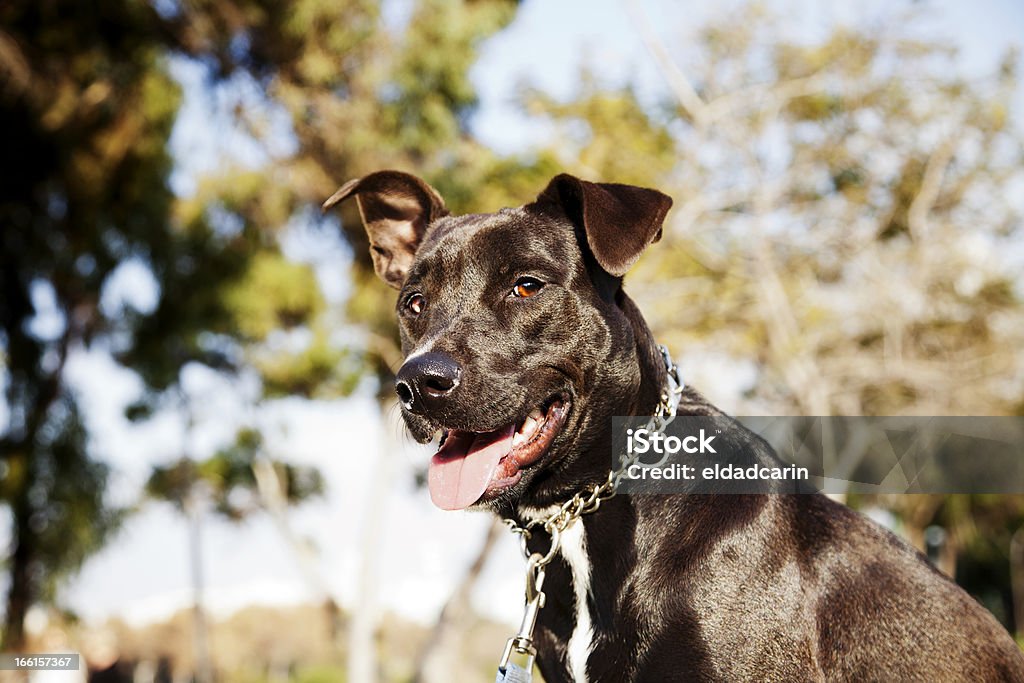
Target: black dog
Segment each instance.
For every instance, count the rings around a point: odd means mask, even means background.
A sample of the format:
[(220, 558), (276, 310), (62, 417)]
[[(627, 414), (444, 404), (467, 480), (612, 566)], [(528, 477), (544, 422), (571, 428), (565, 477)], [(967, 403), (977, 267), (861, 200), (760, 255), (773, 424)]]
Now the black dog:
[[(376, 271), (399, 292), (398, 307), (405, 360), (395, 383), (409, 430), (422, 443), (443, 432), (442, 446), (430, 464), (430, 497), (442, 508), (486, 507), (521, 521), (538, 518), (586, 487), (605, 480), (610, 466), (612, 415), (650, 415), (659, 402), (666, 368), (641, 314), (621, 289), (621, 278), (648, 245), (657, 240), (672, 200), (657, 191), (622, 185), (589, 183), (566, 175), (557, 176), (532, 204), (491, 214), (450, 217), (439, 194), (421, 179), (388, 170), (346, 183), (324, 207), (356, 195), (369, 236)], [(538, 664), (546, 681), (1024, 681), (1024, 656), (994, 617), (903, 542), (848, 508), (819, 495), (619, 495), (569, 528), (546, 578), (547, 603), (537, 627)], [(719, 415), (699, 394), (689, 389), (682, 395), (680, 414)]]

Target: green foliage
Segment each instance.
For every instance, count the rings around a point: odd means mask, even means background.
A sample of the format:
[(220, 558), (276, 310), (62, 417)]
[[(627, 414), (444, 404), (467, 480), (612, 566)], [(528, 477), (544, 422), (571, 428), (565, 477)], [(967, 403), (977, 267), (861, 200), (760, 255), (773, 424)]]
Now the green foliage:
[[(3, 645), (17, 648), (23, 640), (22, 622), (26, 609), (38, 599), (52, 599), (56, 582), (71, 572), (111, 534), (122, 512), (109, 508), (104, 496), (108, 468), (90, 459), (76, 401), (63, 378), (64, 363), (72, 349), (123, 330), (122, 319), (98, 306), (103, 286), (120, 261), (156, 251), (170, 236), (167, 218), (173, 199), (165, 181), (173, 163), (165, 146), (180, 100), (180, 90), (167, 74), (154, 44), (155, 14), (135, 2), (109, 2), (101, 14), (83, 6), (56, 7), (48, 3), (12, 2), (0, 6), (0, 23), (4, 28), (0, 91), (0, 142), (5, 150), (0, 187), (0, 334), (4, 349), (5, 399), (11, 418), (0, 440), (4, 468), (3, 499), (12, 516), (12, 553), (7, 564), (9, 583)], [(61, 321), (46, 332), (33, 332), (32, 322), (42, 313)], [(52, 292), (52, 307), (37, 308), (39, 292)]]
[(262, 341), (276, 330), (287, 330), (314, 318), (323, 311), (324, 305), (315, 276), (308, 266), (291, 262), (277, 254), (263, 252), (255, 255), (248, 264), (245, 274), (236, 282), (232, 283), (222, 295), (226, 308), (233, 317), (230, 327), (238, 332), (246, 341)]
[(663, 123), (657, 121), (641, 106), (630, 88), (607, 91), (601, 89), (594, 75), (584, 72), (582, 76), (582, 90), (577, 99), (565, 104), (556, 102), (538, 92), (530, 91), (525, 94), (527, 109), (559, 123), (563, 134), (560, 138), (564, 151), (568, 152), (574, 163), (593, 174), (599, 170), (602, 180), (634, 184), (649, 184), (652, 178), (665, 177), (679, 161), (673, 138)]
[[(165, 466), (154, 467), (145, 487), (146, 495), (153, 499), (172, 503), (179, 511), (191, 513), (208, 505), (220, 515), (234, 521), (239, 521), (264, 507), (258, 489), (254, 468), (263, 448), (261, 435), (254, 430), (244, 429), (237, 434), (234, 444), (206, 459), (197, 461), (186, 457)], [(288, 504), (298, 504), (323, 493), (323, 479), (315, 468), (295, 466), (278, 461), (269, 461), (279, 480), (284, 501)]]
[(109, 472), (108, 465), (81, 457), (87, 436), (74, 401), (65, 395), (52, 406), (35, 451), (22, 465), (25, 476), (23, 482), (27, 487), (27, 501), (14, 504), (26, 504), (33, 511), (28, 523), (36, 542), (38, 551), (30, 567), (30, 572), (41, 577), (38, 586), (42, 600), (54, 600), (60, 582), (79, 568), (88, 556), (100, 548), (121, 523), (126, 511), (108, 506), (104, 494)]
[(274, 351), (255, 358), (254, 363), (261, 371), (264, 393), (269, 398), (296, 396), (311, 398), (351, 394), (356, 389), (361, 377), (367, 373), (363, 356), (347, 349), (341, 349), (329, 343), (324, 334), (318, 333), (306, 347), (298, 352)]

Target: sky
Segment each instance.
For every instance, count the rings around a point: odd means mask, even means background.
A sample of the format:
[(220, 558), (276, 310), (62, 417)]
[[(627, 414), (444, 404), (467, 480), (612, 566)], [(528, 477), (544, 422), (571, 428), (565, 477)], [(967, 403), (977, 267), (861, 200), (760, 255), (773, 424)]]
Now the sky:
[[(269, 447), (276, 457), (318, 466), (325, 474), (329, 495), (292, 513), (292, 525), (319, 546), (323, 560), (319, 569), (345, 607), (356, 603), (357, 550), (366, 530), (375, 528), (367, 514), (369, 494), (380, 497), (378, 558), (384, 608), (423, 623), (431, 623), (476, 550), (489, 521), (482, 513), (447, 513), (433, 508), (425, 491), (414, 489), (412, 473), (429, 459), (429, 449), (412, 444), (395, 421), (383, 424), (369, 395), (312, 405), (284, 402), (260, 418), (272, 426)], [(583, 61), (611, 84), (636, 79), (642, 93), (657, 94), (664, 87), (620, 2), (526, 0), (512, 25), (485, 43), (472, 75), (482, 101), (472, 126), (476, 135), (498, 151), (515, 152), (541, 140), (549, 133), (521, 115), (514, 103), (515, 85), (526, 81), (562, 99), (573, 94)], [(114, 495), (125, 502), (133, 500), (151, 465), (176, 459), (185, 447), (200, 453), (229, 438), (235, 388), (199, 371), (186, 382), (200, 402), (202, 419), (190, 443), (182, 443), (180, 420), (168, 415), (142, 427), (126, 424), (121, 408), (139, 392), (139, 381), (100, 352), (76, 353), (68, 369), (82, 396), (97, 452), (103, 452), (117, 468)], [(91, 560), (63, 593), (63, 601), (91, 622), (116, 614), (137, 624), (164, 617), (190, 603), (186, 525), (168, 506), (151, 505), (130, 520), (118, 538)], [(268, 518), (256, 518), (238, 525), (212, 519), (202, 531), (208, 602), (215, 614), (225, 614), (247, 603), (288, 604), (313, 598), (281, 538)], [(202, 72), (185, 63), (175, 65), (175, 75), (186, 87), (186, 102), (172, 140), (178, 164), (172, 183), (178, 193), (192, 192), (196, 176), (231, 157), (238, 163), (259, 164), (265, 152), (251, 147), (212, 113), (218, 103), (202, 87)], [(992, 69), (1004, 49), (1024, 37), (1024, 2), (926, 0), (921, 4), (934, 9), (929, 32), (952, 38), (961, 49), (964, 74), (975, 75)], [(522, 562), (512, 537), (503, 538), (474, 598), (477, 608), (490, 617), (510, 623), (518, 619), (522, 593)], [(664, 41), (684, 56), (687, 37), (713, 3), (663, 2), (643, 2), (644, 10)], [(855, 3), (791, 2), (792, 29), (808, 37)], [(128, 265), (119, 290), (145, 298), (145, 276)], [(706, 392), (724, 402), (739, 389), (725, 385)], [(703, 374), (685, 355), (678, 360), (689, 377)], [(344, 283), (345, 277), (321, 271), (322, 282)], [(336, 302), (345, 298), (344, 287), (336, 284), (329, 297)], [(856, 3), (869, 16), (883, 3)], [(287, 134), (281, 134), (278, 154), (289, 151)]]

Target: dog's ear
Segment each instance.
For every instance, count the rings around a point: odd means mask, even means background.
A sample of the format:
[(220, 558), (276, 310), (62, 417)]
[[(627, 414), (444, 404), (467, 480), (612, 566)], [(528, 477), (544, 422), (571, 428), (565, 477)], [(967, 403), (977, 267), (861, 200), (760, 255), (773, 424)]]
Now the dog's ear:
[(373, 173), (364, 177), (348, 181), (323, 203), (322, 208), (326, 210), (351, 196), (355, 196), (369, 238), (372, 259), (377, 275), (394, 288), (400, 288), (412, 264), (415, 253), (429, 224), (434, 220), (448, 214), (444, 201), (435, 189), (418, 177), (399, 171), (386, 170)]
[(663, 220), (672, 204), (672, 199), (659, 191), (629, 185), (588, 182), (567, 174), (562, 174), (555, 177), (538, 197), (538, 203), (553, 202), (561, 206), (568, 217), (583, 228), (590, 249), (599, 265), (612, 276), (621, 277), (633, 265), (646, 247), (661, 238)]

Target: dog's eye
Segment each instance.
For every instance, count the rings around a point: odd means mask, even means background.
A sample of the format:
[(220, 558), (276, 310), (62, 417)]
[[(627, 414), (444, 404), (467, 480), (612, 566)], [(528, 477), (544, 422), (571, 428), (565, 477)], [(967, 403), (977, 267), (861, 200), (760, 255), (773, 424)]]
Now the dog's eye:
[(517, 280), (512, 290), (512, 295), (519, 298), (528, 298), (540, 292), (544, 285), (544, 283), (532, 277), (522, 277)]
[(426, 304), (426, 298), (420, 293), (413, 293), (406, 298), (403, 307), (411, 316), (419, 316), (425, 308)]

